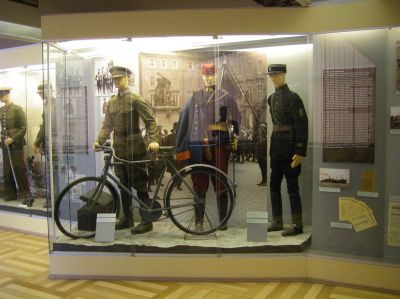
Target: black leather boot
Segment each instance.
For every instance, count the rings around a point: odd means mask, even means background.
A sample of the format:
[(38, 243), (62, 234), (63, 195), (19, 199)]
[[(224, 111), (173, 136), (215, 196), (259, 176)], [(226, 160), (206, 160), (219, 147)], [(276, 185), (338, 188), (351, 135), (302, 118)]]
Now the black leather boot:
[(288, 236), (293, 236), (298, 235), (303, 233), (303, 226), (295, 225), (297, 224), (292, 224), (291, 227), (284, 230), (281, 235), (285, 237)]
[(125, 229), (130, 227), (134, 225), (131, 209), (131, 205), (132, 201), (131, 197), (123, 192), (121, 192), (122, 205), (123, 211), (123, 216), (118, 222), (115, 226), (116, 230)]
[(303, 232), (302, 212), (302, 208), (300, 194), (297, 192), (295, 193), (289, 193), (289, 197), (290, 201), (292, 218), (292, 224), (290, 228), (286, 229), (282, 232), (282, 236), (292, 236), (300, 234), (304, 233)]
[(131, 232), (133, 235), (138, 234), (143, 234), (145, 233), (153, 230), (153, 226), (152, 222), (149, 222), (142, 220), (143, 221), (136, 226), (136, 227), (131, 230)]
[(272, 221), (268, 226), (268, 231), (278, 231), (283, 230), (282, 209), (282, 202), (281, 193), (279, 192), (270, 192), (272, 211)]
[(203, 230), (203, 225), (205, 209), (205, 195), (207, 195), (203, 192), (196, 192), (195, 203), (196, 201), (195, 210), (195, 231), (198, 232), (202, 232)]
[(283, 224), (282, 219), (275, 219), (277, 220), (273, 220), (269, 225), (268, 223), (268, 231), (270, 232), (275, 231), (279, 231), (283, 230)]

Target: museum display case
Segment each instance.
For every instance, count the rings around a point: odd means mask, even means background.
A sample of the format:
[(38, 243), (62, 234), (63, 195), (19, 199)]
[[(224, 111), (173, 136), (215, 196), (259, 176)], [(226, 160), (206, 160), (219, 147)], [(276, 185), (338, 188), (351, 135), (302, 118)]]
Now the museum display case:
[[(2, 139), (2, 156), (0, 164), (1, 180), (0, 210), (28, 215), (47, 216), (47, 208), (45, 204), (47, 195), (46, 180), (46, 165), (43, 152), (35, 148), (35, 144), (42, 126), (43, 102), (38, 88), (43, 79), (43, 67), (41, 61), (41, 44), (7, 50), (2, 50), (0, 54), (1, 60), (0, 81), (2, 97), (1, 109)], [(6, 138), (10, 138), (11, 142), (7, 144)]]
[[(61, 131), (57, 136), (61, 141), (56, 150), (60, 173), (58, 190), (53, 199), (61, 201), (53, 214), (51, 242), (55, 251), (154, 253), (209, 253), (213, 254), (236, 253), (285, 253), (306, 252), (330, 255), (341, 255), (373, 260), (398, 262), (396, 243), (396, 196), (392, 196), (386, 179), (394, 170), (388, 162), (386, 152), (391, 150), (386, 145), (394, 136), (387, 127), (387, 113), (391, 97), (396, 95), (396, 71), (390, 61), (396, 62), (396, 42), (399, 33), (398, 29), (378, 29), (343, 33), (285, 36), (239, 36), (136, 38), (107, 40), (80, 40), (60, 43), (55, 47), (44, 43), (44, 51), (50, 64), (62, 56), (50, 81), (56, 86), (56, 97), (62, 108), (56, 110)], [(193, 96), (197, 90), (207, 90), (201, 76), (206, 64), (215, 65), (216, 97), (207, 100), (207, 104), (224, 103), (225, 92), (234, 98), (237, 111), (230, 108), (225, 122), (231, 124), (238, 122), (238, 151), (229, 155), (228, 171), (216, 172), (210, 180), (205, 205), (207, 224), (196, 230), (196, 193), (192, 159), (179, 168), (190, 165), (178, 174), (163, 166), (164, 160), (179, 158), (181, 144), (178, 140), (172, 153), (163, 141), (177, 129), (177, 140), (185, 130), (204, 124), (218, 125), (222, 110), (211, 108), (212, 118), (196, 118), (196, 107), (201, 106)], [(268, 76), (268, 65), (286, 64), (286, 84), (301, 98), (308, 121), (308, 142), (306, 158), (302, 160), (299, 179), (302, 210), (303, 232), (292, 236), (282, 236), (282, 231), (295, 222), (292, 187), (283, 180), (281, 190), (284, 227), (267, 233), (267, 224), (276, 222), (271, 202), (277, 190), (270, 191), (271, 168), (275, 162), (270, 160), (269, 145), (275, 143), (273, 134), (281, 124), (271, 116), (267, 98), (275, 92), (274, 83)], [(110, 156), (109, 149), (122, 154), (129, 151), (127, 143), (118, 144), (118, 136), (131, 140), (125, 129), (121, 130), (110, 120), (126, 121), (127, 116), (111, 116), (115, 108), (108, 102), (119, 92), (113, 77), (119, 70), (129, 77), (130, 90), (144, 99), (156, 122), (160, 153), (140, 158), (147, 161), (146, 188), (152, 202), (147, 211), (135, 201), (141, 196), (134, 192), (130, 212), (121, 199), (117, 164), (106, 169), (115, 177), (106, 185), (83, 177), (101, 177)], [(266, 122), (267, 149), (266, 186), (258, 162), (257, 127)], [(220, 196), (210, 186), (219, 179), (231, 191), (228, 196), (227, 215), (220, 215)], [(139, 113), (140, 123), (137, 131), (147, 144), (152, 142), (152, 124)], [(98, 208), (107, 220), (84, 213), (93, 197), (104, 200), (104, 206)], [(98, 141), (103, 145), (106, 140), (112, 142), (110, 148), (101, 148), (103, 153), (93, 151), (92, 144)], [(132, 219), (123, 229), (114, 231), (114, 224), (125, 216)], [(134, 228), (141, 222), (154, 222), (145, 227), (146, 233), (134, 233)], [(105, 229), (106, 239), (97, 238), (97, 224)], [(279, 142), (286, 149), (293, 137)], [(196, 162), (218, 167), (222, 164), (201, 161)], [(204, 156), (204, 139), (199, 146)], [(68, 185), (72, 180), (80, 179), (76, 185)], [(62, 175), (65, 168), (71, 175)], [(100, 188), (103, 193), (94, 196)], [(397, 109), (392, 109), (393, 119)], [(228, 230), (221, 229), (227, 223)], [(193, 144), (199, 140), (189, 139)]]
[[(268, 63), (293, 61), (288, 78), (304, 99), (304, 105), (308, 107), (308, 87), (306, 83), (312, 48), (306, 36), (223, 36), (219, 37), (178, 37), (72, 41), (55, 45), (43, 44), (44, 63), (55, 68), (44, 77), (53, 85), (55, 102), (51, 124), (53, 163), (53, 219), (48, 223), (52, 228), (51, 242), (54, 251), (93, 251), (147, 253), (189, 253), (300, 252), (309, 246), (311, 233), (310, 185), (303, 183), (304, 234), (286, 238), (281, 236), (281, 231), (271, 232), (267, 238), (267, 199), (268, 189), (266, 182), (267, 165), (257, 161), (267, 159), (267, 151), (261, 152), (260, 137), (268, 134), (267, 130), (257, 132), (258, 124), (268, 122), (266, 95), (273, 90), (265, 75)], [(174, 148), (176, 139), (186, 142), (182, 136), (187, 128), (197, 126), (203, 125), (210, 140), (210, 149), (214, 150), (218, 130), (209, 126), (225, 125), (223, 147), (227, 170), (219, 171), (211, 168), (223, 169), (219, 161), (175, 161), (173, 156), (180, 156)], [(100, 185), (98, 181), (84, 179), (102, 175), (110, 155), (105, 148), (100, 152), (95, 152), (91, 146), (98, 141), (112, 141), (113, 163), (120, 158), (125, 162), (139, 157), (147, 161), (147, 171), (132, 181), (142, 180), (138, 193), (133, 181), (134, 199), (127, 209), (125, 202), (127, 195), (121, 192), (119, 165), (112, 165), (107, 171), (110, 184)], [(132, 111), (139, 111), (140, 125), (136, 128), (135, 114), (128, 116), (123, 108), (110, 102), (118, 92), (115, 79), (121, 66), (124, 72), (131, 72), (128, 83), (130, 90), (144, 99), (154, 118), (153, 122), (142, 115), (140, 105)], [(216, 89), (208, 94), (207, 104), (194, 103), (184, 124), (179, 127), (180, 112), (190, 105), (192, 95), (206, 87), (202, 77), (202, 67), (213, 64)], [(194, 189), (196, 175), (210, 177), (205, 183), (210, 185), (207, 190), (204, 216), (202, 228), (196, 228), (196, 214), (195, 199), (200, 190)], [(110, 227), (109, 222), (117, 223), (130, 213), (130, 224), (109, 233), (114, 236), (106, 242), (99, 242), (97, 224)], [(157, 155), (133, 155), (142, 139), (148, 144), (155, 135), (161, 148)], [(90, 212), (90, 198), (101, 188), (100, 200), (105, 202), (103, 207), (98, 207), (98, 213), (112, 217), (101, 224), (98, 214)], [(132, 234), (132, 229), (146, 217), (153, 221), (152, 230), (143, 234)], [(156, 211), (139, 210), (139, 200), (144, 201), (143, 193), (148, 193)], [(226, 190), (226, 208), (218, 206), (221, 196), (218, 187)], [(190, 143), (205, 149), (203, 137), (190, 138)], [(192, 113), (198, 106), (207, 107), (199, 119), (194, 119)], [(238, 139), (238, 151), (230, 153), (228, 149), (233, 138)], [(285, 223), (290, 224), (290, 208), (285, 204), (284, 211)], [(126, 127), (117, 127), (128, 120), (131, 133)], [(311, 166), (307, 160), (303, 166), (306, 173)], [(284, 39), (287, 46), (273, 47)], [(206, 164), (197, 169), (193, 164)], [(223, 117), (222, 107), (228, 107)], [(227, 224), (227, 231), (219, 228)], [(136, 164), (134, 171), (141, 171)], [(115, 108), (120, 114), (113, 114)], [(226, 209), (225, 215), (220, 210)]]

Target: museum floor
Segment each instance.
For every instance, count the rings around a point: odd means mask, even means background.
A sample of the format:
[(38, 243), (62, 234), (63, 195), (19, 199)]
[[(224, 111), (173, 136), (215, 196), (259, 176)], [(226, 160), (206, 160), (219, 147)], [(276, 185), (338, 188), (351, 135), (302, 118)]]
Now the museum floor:
[(18, 232), (0, 229), (0, 298), (94, 298), (98, 299), (129, 298), (152, 298), (163, 299), (188, 298), (193, 299), (197, 298), (210, 299), (259, 299), (263, 298), (322, 299), (400, 299), (399, 295), (392, 294), (362, 289), (357, 289), (346, 286), (329, 285), (317, 283), (283, 281), (283, 282), (202, 282), (188, 281), (184, 282), (174, 281), (148, 281), (114, 280), (110, 281), (100, 280), (48, 280), (48, 273), (49, 260), (48, 255), (48, 243), (47, 238)]

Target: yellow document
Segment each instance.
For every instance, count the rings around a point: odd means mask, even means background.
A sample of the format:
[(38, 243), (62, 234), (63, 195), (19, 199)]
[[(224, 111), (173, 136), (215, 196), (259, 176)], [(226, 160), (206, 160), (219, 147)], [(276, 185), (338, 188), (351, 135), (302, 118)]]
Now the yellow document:
[(350, 221), (349, 216), (349, 215), (353, 213), (354, 205), (353, 206), (354, 198), (350, 197), (339, 197), (339, 220), (342, 221)]
[(374, 216), (371, 212), (365, 212), (353, 217), (351, 224), (352, 222), (355, 231), (358, 232), (368, 229), (377, 225), (377, 224), (376, 220)]
[(366, 192), (375, 192), (376, 190), (376, 181), (375, 172), (371, 170), (365, 170), (367, 171), (363, 171), (361, 175), (361, 191)]
[(346, 221), (352, 224), (355, 231), (358, 232), (365, 230), (372, 227), (376, 226), (377, 224), (375, 217), (374, 217), (372, 209), (368, 207), (365, 203), (352, 197), (339, 197), (339, 221)]
[(388, 237), (387, 239), (388, 245), (393, 246), (400, 247), (400, 201), (390, 201), (389, 204), (389, 211), (388, 232)]

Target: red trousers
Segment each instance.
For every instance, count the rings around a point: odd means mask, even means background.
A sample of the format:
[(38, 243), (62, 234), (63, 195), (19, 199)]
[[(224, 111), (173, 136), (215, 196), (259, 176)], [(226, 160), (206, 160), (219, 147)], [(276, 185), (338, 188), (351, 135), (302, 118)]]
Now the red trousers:
[[(219, 146), (214, 146), (210, 148), (212, 155), (212, 160), (207, 160), (203, 153), (202, 163), (210, 165), (215, 167), (227, 174), (228, 170), (228, 166), (229, 152), (226, 145)], [(209, 185), (209, 181), (210, 179), (208, 174), (192, 174), (191, 179), (192, 177), (193, 188), (195, 192), (202, 192), (206, 193), (208, 189)], [(223, 185), (218, 177), (218, 173), (216, 173), (216, 176), (211, 176), (211, 181), (213, 185), (214, 189), (217, 195), (221, 195), (222, 193), (226, 192)]]

